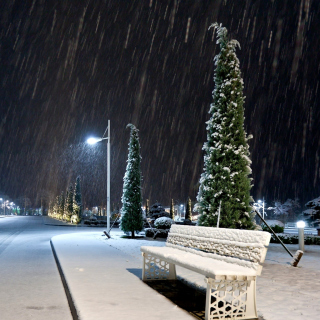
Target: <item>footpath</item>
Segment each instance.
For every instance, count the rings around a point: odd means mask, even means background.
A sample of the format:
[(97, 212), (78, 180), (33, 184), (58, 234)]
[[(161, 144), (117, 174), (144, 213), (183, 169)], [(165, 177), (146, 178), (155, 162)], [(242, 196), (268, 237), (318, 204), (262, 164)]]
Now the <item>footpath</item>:
[[(112, 239), (108, 239), (100, 232), (76, 233), (56, 236), (51, 239), (51, 244), (68, 297), (74, 319), (88, 320), (111, 319), (123, 320), (127, 319), (136, 320), (147, 319), (186, 320), (195, 318), (141, 281), (142, 267), (142, 257), (140, 251), (142, 245), (164, 246), (166, 242), (135, 239), (123, 239), (121, 231), (111, 231)], [(270, 244), (262, 273), (257, 282), (257, 307), (260, 320), (279, 320), (288, 319), (293, 320), (318, 319), (320, 314), (320, 246), (305, 246), (305, 252), (297, 268), (290, 267), (291, 258), (279, 244)], [(205, 284), (203, 276), (182, 268), (177, 267), (177, 276), (205, 291)], [(297, 245), (288, 245), (289, 249), (294, 253), (297, 249)]]
[[(189, 313), (179, 308), (170, 301), (152, 289), (141, 281), (141, 269), (142, 265), (138, 260), (116, 248), (107, 244), (106, 236), (101, 236), (101, 232), (91, 233), (80, 233), (56, 236), (51, 239), (51, 244), (54, 251), (71, 297), (68, 298), (74, 319), (88, 320), (111, 319), (123, 320), (127, 319), (134, 320), (153, 319), (180, 320), (194, 319)], [(127, 239), (121, 242), (136, 241)]]

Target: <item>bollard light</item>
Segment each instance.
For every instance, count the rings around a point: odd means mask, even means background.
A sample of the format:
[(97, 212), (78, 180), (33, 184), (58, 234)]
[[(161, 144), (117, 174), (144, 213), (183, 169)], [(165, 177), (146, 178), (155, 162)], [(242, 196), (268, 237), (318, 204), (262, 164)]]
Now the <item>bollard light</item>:
[(302, 221), (298, 221), (296, 224), (298, 229), (299, 228), (304, 228), (305, 226), (305, 222), (301, 220)]
[(299, 250), (304, 251), (304, 234), (305, 222), (303, 221), (298, 221), (296, 224), (298, 229), (299, 241)]

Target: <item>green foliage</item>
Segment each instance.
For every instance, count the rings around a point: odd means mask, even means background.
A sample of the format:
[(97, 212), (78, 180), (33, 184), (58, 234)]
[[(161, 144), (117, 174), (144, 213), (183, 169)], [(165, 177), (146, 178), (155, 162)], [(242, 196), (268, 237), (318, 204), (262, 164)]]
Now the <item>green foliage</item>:
[(162, 217), (169, 217), (170, 215), (170, 213), (166, 212), (164, 207), (163, 207), (161, 203), (155, 202), (151, 207), (149, 211), (150, 216), (155, 219)]
[(121, 217), (121, 230), (125, 232), (131, 232), (131, 236), (133, 239), (135, 231), (141, 231), (143, 228), (143, 221), (141, 203), (141, 175), (140, 162), (141, 164), (140, 147), (138, 134), (138, 130), (134, 125), (130, 124), (126, 127), (130, 127), (131, 131), (130, 133), (129, 150), (126, 171), (123, 180), (124, 181), (123, 188), (122, 202)]
[(148, 237), (154, 237), (156, 231), (157, 233), (156, 237), (159, 238), (167, 238), (169, 231), (169, 229), (158, 229), (156, 230), (152, 228), (146, 228), (145, 231), (145, 236)]
[(160, 229), (170, 229), (171, 226), (173, 222), (173, 220), (167, 217), (161, 217), (157, 219), (156, 219), (154, 223), (155, 228)]
[[(272, 230), (276, 233), (283, 233), (284, 229), (284, 227), (277, 225), (273, 225), (275, 226), (270, 226)], [(263, 223), (262, 226), (261, 225), (263, 231), (266, 231), (271, 233), (270, 229), (265, 225)]]
[[(288, 234), (279, 234), (277, 235), (283, 243), (288, 244), (298, 244), (299, 242), (299, 237), (298, 235)], [(305, 245), (320, 245), (320, 238), (319, 236), (305, 235), (304, 237), (304, 241)], [(277, 238), (273, 235), (271, 233), (271, 238), (270, 242), (273, 243), (280, 243)]]
[(204, 171), (201, 176), (197, 201), (194, 210), (200, 213), (199, 224), (203, 226), (216, 226), (219, 206), (221, 199), (221, 206), (220, 227), (246, 229), (254, 229), (252, 208), (249, 204), (252, 200), (250, 196), (251, 180), (248, 176), (251, 174), (248, 140), (244, 127), (244, 112), (243, 81), (240, 74), (239, 61), (235, 53), (235, 48), (240, 45), (237, 41), (228, 39), (227, 30), (220, 25), (215, 24), (218, 36), (217, 42), (220, 46), (220, 52), (214, 59), (216, 67), (214, 79), (215, 85), (213, 93), (213, 100), (209, 112), (211, 117), (207, 123), (207, 140), (204, 144), (203, 149), (205, 153), (204, 160)]

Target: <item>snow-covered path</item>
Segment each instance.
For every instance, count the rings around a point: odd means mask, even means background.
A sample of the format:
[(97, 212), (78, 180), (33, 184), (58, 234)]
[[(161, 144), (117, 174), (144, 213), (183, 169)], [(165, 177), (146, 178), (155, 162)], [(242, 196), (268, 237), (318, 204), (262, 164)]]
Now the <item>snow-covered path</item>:
[[(291, 258), (285, 250), (278, 244), (270, 244), (262, 273), (258, 278), (257, 283), (257, 307), (259, 316), (266, 320), (281, 320), (288, 319), (292, 320), (319, 319), (320, 315), (320, 297), (319, 293), (320, 283), (320, 246), (305, 246), (305, 252), (297, 268), (290, 267)], [(140, 261), (142, 266), (142, 258), (140, 252), (140, 246), (145, 245), (154, 245), (161, 246), (166, 243), (160, 242), (141, 240), (135, 240), (133, 241), (121, 239), (116, 233), (113, 239), (107, 241), (101, 240), (101, 236), (96, 236), (97, 239), (122, 251)], [(177, 275), (183, 278), (199, 287), (205, 288), (203, 276), (177, 266)], [(293, 254), (298, 249), (298, 245), (287, 245)]]
[(63, 287), (61, 281), (51, 250), (49, 242), (51, 232), (47, 233), (44, 229), (41, 217), (7, 217), (0, 220), (0, 319), (7, 320), (26, 319), (35, 320), (54, 320), (61, 319), (65, 320), (72, 319)]
[[(90, 259), (76, 261), (65, 255), (65, 261), (73, 266), (73, 262), (77, 264), (74, 269), (83, 299), (90, 302), (86, 307), (89, 315), (86, 319), (90, 319), (90, 304), (95, 306), (95, 310), (110, 318), (110, 312), (119, 319), (138, 306), (142, 299), (149, 299), (166, 307), (158, 309), (158, 315), (148, 314), (148, 319), (156, 319), (173, 314), (176, 319), (187, 319), (191, 316), (180, 309), (172, 308), (171, 302), (143, 284), (139, 278), (141, 274), (142, 260), (140, 249), (141, 245), (165, 246), (165, 241), (133, 240), (121, 238), (122, 233), (116, 230), (111, 232), (113, 239), (105, 240), (101, 229), (48, 226), (44, 224), (50, 219), (38, 217), (8, 217), (0, 219), (0, 319), (9, 320), (23, 319), (38, 320), (71, 319), (71, 314), (52, 253), (49, 240), (53, 236), (66, 233), (78, 235), (61, 236), (68, 238), (72, 246), (77, 248), (77, 242), (85, 243), (90, 242), (92, 250), (87, 246)], [(318, 319), (320, 314), (320, 246), (305, 246), (306, 251), (297, 268), (289, 267), (291, 258), (280, 245), (271, 244), (268, 251), (262, 274), (257, 281), (257, 303), (260, 319), (271, 320), (279, 320), (288, 319), (293, 320)], [(202, 276), (185, 269), (177, 267), (177, 275), (198, 286), (204, 288), (205, 284)], [(130, 305), (126, 304), (123, 309), (115, 304), (106, 305), (104, 296), (107, 292), (110, 300), (125, 302), (120, 298), (125, 294), (134, 295)], [(103, 267), (99, 266), (99, 249), (113, 254), (102, 258), (105, 264)], [(297, 249), (297, 245), (288, 245), (289, 249), (294, 253)], [(102, 276), (97, 277), (94, 271), (100, 268)], [(108, 283), (112, 284), (112, 294), (108, 287)], [(126, 281), (132, 281), (130, 287), (126, 285)], [(93, 289), (90, 293), (89, 286), (94, 283)], [(78, 256), (75, 248), (74, 257)], [(126, 274), (121, 276), (124, 269)], [(136, 300), (138, 305), (133, 305)]]
[[(79, 320), (98, 320), (111, 319), (124, 320), (128, 319), (133, 320), (151, 319), (181, 320), (195, 319), (189, 313), (179, 308), (173, 303), (141, 281), (141, 265), (140, 261), (121, 249), (122, 244), (128, 248), (139, 245), (139, 241), (131, 240), (110, 240), (119, 242), (120, 247), (110, 246), (101, 233), (85, 233), (81, 234), (69, 234), (52, 237), (52, 242), (69, 289)], [(161, 242), (153, 242), (159, 244)]]
[(55, 220), (46, 217), (26, 216), (22, 217), (12, 216), (7, 216), (4, 218), (0, 218), (0, 320), (65, 320), (72, 319), (65, 293), (61, 280), (52, 252), (50, 244), (50, 238), (55, 235), (66, 233), (92, 231), (91, 228), (66, 227), (62, 222), (61, 227), (47, 225), (47, 223), (52, 223), (56, 224)]

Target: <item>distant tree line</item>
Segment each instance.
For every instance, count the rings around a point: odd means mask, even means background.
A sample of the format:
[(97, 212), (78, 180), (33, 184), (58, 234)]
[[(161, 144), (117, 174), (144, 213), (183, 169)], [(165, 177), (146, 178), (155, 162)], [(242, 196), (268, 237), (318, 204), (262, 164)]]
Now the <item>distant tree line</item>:
[(80, 182), (80, 177), (78, 176), (74, 185), (71, 183), (65, 193), (62, 190), (61, 194), (56, 197), (54, 201), (50, 202), (49, 207), (48, 216), (56, 219), (65, 221), (77, 224), (81, 221), (83, 209)]

